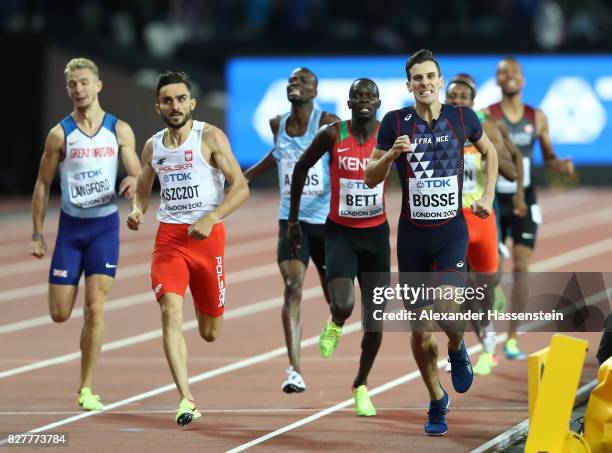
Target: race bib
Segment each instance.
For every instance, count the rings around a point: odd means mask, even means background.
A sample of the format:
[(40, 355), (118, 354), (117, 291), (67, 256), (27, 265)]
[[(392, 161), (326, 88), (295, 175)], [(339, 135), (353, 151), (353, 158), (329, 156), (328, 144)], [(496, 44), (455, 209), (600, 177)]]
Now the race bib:
[[(303, 197), (311, 198), (321, 196), (324, 194), (323, 177), (323, 163), (320, 159), (313, 167), (311, 167), (306, 178), (302, 194)], [(283, 159), (281, 162), (281, 178), (282, 196), (287, 198), (290, 197), (291, 183), (294, 168), (296, 161), (287, 159)]]
[(167, 173), (159, 176), (161, 184), (161, 188), (160, 193), (162, 201), (160, 209), (171, 212), (190, 211), (197, 210), (203, 206), (203, 199), (205, 199), (206, 192), (205, 188), (200, 186), (194, 177), (194, 173), (186, 171), (182, 172)]
[(340, 178), (340, 185), (339, 216), (351, 218), (365, 218), (377, 216), (383, 213), (383, 200), (384, 184), (379, 184), (373, 188), (368, 188), (362, 180)]
[[(497, 180), (496, 187), (496, 191), (500, 193), (509, 194), (515, 193), (517, 189), (517, 184), (506, 179), (501, 175), (499, 175)], [(523, 185), (525, 189), (530, 186), (530, 157), (523, 157)]]
[(82, 208), (88, 208), (106, 204), (113, 200), (115, 193), (114, 187), (111, 184), (107, 176), (105, 176), (102, 169), (93, 169), (95, 170), (77, 171), (67, 173), (67, 179), (70, 202), (76, 206)]
[(477, 188), (477, 182), (476, 177), (478, 169), (479, 171), (477, 157), (473, 154), (464, 154), (464, 169), (463, 190), (462, 188), (464, 194), (470, 194), (476, 192)]
[(428, 220), (434, 220), (452, 218), (457, 214), (459, 203), (458, 176), (449, 176), (451, 177), (421, 178), (409, 178), (409, 200), (411, 215), (411, 219)]

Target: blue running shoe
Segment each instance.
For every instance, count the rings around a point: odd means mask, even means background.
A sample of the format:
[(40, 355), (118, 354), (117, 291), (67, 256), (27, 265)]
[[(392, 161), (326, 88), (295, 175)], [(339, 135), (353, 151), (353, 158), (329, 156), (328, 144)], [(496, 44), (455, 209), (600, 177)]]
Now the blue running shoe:
[(447, 392), (442, 389), (444, 393), (443, 397), (438, 400), (431, 400), (428, 413), (428, 422), (424, 425), (425, 433), (429, 436), (444, 436), (448, 431), (448, 427), (445, 416), (448, 412), (448, 408), (450, 403), (450, 398)]
[(470, 388), (473, 381), (473, 372), (471, 363), (463, 340), (459, 351), (448, 350), (449, 357), (449, 361), (451, 364), (451, 376), (454, 389), (459, 393), (465, 393)]

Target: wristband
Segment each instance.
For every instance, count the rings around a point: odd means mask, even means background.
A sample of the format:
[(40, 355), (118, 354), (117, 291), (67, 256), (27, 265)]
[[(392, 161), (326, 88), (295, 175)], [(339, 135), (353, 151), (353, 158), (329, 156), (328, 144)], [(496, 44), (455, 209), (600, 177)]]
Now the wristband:
[(34, 241), (43, 240), (44, 238), (43, 234), (41, 233), (32, 233), (32, 241)]

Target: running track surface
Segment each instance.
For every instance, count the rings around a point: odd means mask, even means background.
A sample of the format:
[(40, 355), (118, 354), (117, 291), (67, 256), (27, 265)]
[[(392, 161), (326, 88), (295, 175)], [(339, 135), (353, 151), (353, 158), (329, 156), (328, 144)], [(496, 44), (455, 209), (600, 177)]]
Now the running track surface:
[[(135, 233), (122, 226), (122, 247), (119, 274), (107, 304), (105, 348), (99, 359), (93, 390), (101, 394), (108, 410), (98, 413), (80, 412), (75, 402), (79, 372), (78, 338), (82, 324), (82, 290), (71, 319), (62, 325), (53, 324), (47, 315), (46, 286), (49, 257), (39, 261), (27, 255), (31, 228), (28, 200), (12, 200), (1, 203), (0, 274), (0, 432), (68, 432), (70, 446), (57, 451), (200, 451), (215, 452), (239, 449), (258, 438), (254, 451), (437, 451), (448, 453), (470, 451), (527, 417), (527, 363), (503, 360), (489, 377), (476, 377), (472, 389), (462, 396), (451, 391), (448, 436), (430, 439), (422, 434), (429, 399), (411, 354), (408, 333), (387, 333), (369, 380), (369, 391), (380, 390), (372, 399), (379, 413), (376, 418), (356, 418), (351, 402), (351, 384), (357, 365), (360, 341), (358, 308), (347, 323), (352, 325), (342, 337), (335, 355), (330, 361), (318, 357), (317, 336), (329, 314), (311, 265), (305, 282), (302, 309), (306, 345), (302, 352), (302, 369), (308, 388), (303, 394), (286, 395), (280, 391), (287, 365), (280, 315), (282, 283), (275, 264), (277, 195), (273, 192), (255, 191), (248, 202), (226, 221), (227, 237), (226, 257), (227, 293), (226, 320), (219, 340), (211, 345), (198, 338), (191, 299), (185, 300), (185, 332), (189, 353), (189, 374), (197, 379), (191, 388), (204, 415), (203, 419), (184, 428), (176, 427), (173, 415), (179, 401), (162, 351), (159, 311), (149, 287), (149, 262), (156, 225), (154, 200), (142, 231)], [(612, 223), (611, 190), (580, 189), (565, 192), (540, 191), (544, 220), (532, 262), (534, 271), (612, 271)], [(596, 376), (595, 351), (600, 334), (574, 334), (590, 340), (590, 349), (581, 382), (588, 382)], [(531, 333), (521, 336), (520, 345), (528, 353), (547, 346), (552, 333)], [(393, 250), (400, 196), (397, 192), (387, 194)], [(45, 227), (46, 241), (52, 250), (57, 226), (57, 204), (51, 204)], [(445, 357), (445, 341), (437, 334), (441, 360)], [(452, 389), (448, 374), (441, 373), (444, 388)], [(476, 344), (473, 333), (465, 335), (469, 347)], [(128, 213), (127, 204), (120, 205), (123, 221)]]

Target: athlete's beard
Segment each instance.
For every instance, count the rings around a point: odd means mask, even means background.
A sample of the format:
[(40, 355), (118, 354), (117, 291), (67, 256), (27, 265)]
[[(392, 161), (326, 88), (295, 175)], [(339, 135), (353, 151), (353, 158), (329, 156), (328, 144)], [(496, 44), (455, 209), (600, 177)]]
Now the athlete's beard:
[(184, 120), (178, 124), (172, 123), (169, 117), (163, 117), (164, 121), (167, 125), (169, 127), (173, 129), (179, 129), (183, 127), (191, 118), (191, 110), (184, 115)]

